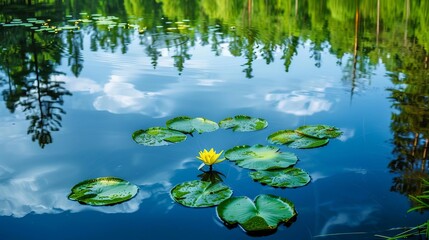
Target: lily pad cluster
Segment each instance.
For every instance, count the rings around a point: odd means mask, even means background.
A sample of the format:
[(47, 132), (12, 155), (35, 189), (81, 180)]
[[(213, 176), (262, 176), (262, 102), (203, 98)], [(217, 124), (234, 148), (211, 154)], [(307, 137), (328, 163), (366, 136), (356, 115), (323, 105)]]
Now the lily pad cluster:
[[(279, 196), (260, 194), (253, 200), (245, 196), (232, 197), (233, 191), (227, 186), (221, 183), (221, 178), (215, 178), (211, 181), (212, 177), (205, 180), (198, 180), (190, 181), (178, 184), (171, 190), (170, 194), (173, 200), (187, 207), (211, 207), (216, 206), (216, 212), (220, 219), (227, 225), (239, 225), (247, 232), (269, 232), (275, 230), (281, 222), (287, 223), (297, 215), (295, 208), (293, 203), (287, 199)], [(233, 147), (225, 152), (225, 158), (240, 167), (252, 170), (249, 174), (252, 179), (263, 184), (275, 187), (289, 188), (293, 188), (305, 186), (311, 181), (311, 177), (304, 170), (294, 167), (298, 160), (297, 156), (293, 153), (287, 152), (281, 152), (279, 148), (275, 146), (266, 146), (259, 144), (251, 146), (245, 145)]]
[(309, 175), (303, 169), (292, 167), (297, 163), (298, 159), (294, 153), (286, 152), (281, 152), (280, 149), (274, 146), (266, 146), (258, 144), (257, 145), (251, 146), (246, 145), (233, 147), (225, 152), (225, 158), (232, 162), (236, 163), (238, 166), (257, 171), (250, 172), (249, 174), (252, 179), (261, 183), (276, 187), (285, 187), (292, 188), (304, 186), (309, 183), (311, 179)]
[[(171, 191), (172, 199), (182, 205), (189, 207), (209, 207), (216, 206), (217, 215), (227, 225), (239, 225), (248, 233), (274, 231), (281, 222), (287, 223), (297, 215), (294, 204), (287, 199), (279, 196), (260, 194), (253, 200), (245, 196), (234, 197), (231, 189), (223, 183), (217, 172), (210, 171), (203, 174), (218, 177), (207, 177), (202, 180), (196, 180), (178, 184)], [(295, 188), (307, 185), (311, 180), (309, 174), (303, 170), (294, 166), (299, 158), (292, 152), (283, 152), (276, 146), (256, 144), (252, 146), (246, 145), (236, 146), (225, 151), (224, 157), (238, 166), (251, 170), (249, 174), (252, 179), (264, 185), (283, 188)], [(269, 143), (287, 144), (291, 147), (306, 148), (318, 147), (327, 144), (330, 138), (341, 136), (341, 131), (337, 128), (325, 125), (301, 126), (295, 130), (284, 130), (271, 134), (268, 138)], [(232, 118), (227, 118), (219, 122), (219, 127), (236, 131), (245, 131), (265, 128), (268, 125), (265, 120), (239, 115)], [(200, 133), (205, 131), (198, 127), (205, 120), (180, 117), (168, 121), (166, 126), (179, 131), (189, 133), (196, 131)], [(216, 127), (212, 127), (213, 132)], [(211, 120), (210, 124), (214, 125)]]
[(49, 19), (45, 20), (36, 18), (32, 18), (20, 19), (16, 18), (9, 22), (0, 23), (0, 26), (9, 28), (14, 27), (24, 27), (29, 29), (30, 30), (37, 32), (57, 33), (63, 30), (77, 30), (78, 26), (66, 24), (61, 26), (57, 26), (53, 25)]
[[(285, 198), (277, 196), (264, 194), (259, 194), (254, 201), (245, 196), (233, 197), (221, 202), (216, 209), (217, 214), (224, 223), (231, 225), (238, 224), (247, 232), (269, 232), (276, 229), (281, 222), (286, 223), (298, 214), (297, 213), (293, 203)], [(276, 168), (276, 166), (289, 166), (295, 163), (298, 159), (292, 154), (283, 154), (268, 146), (257, 145), (253, 146), (239, 146), (231, 149), (226, 152), (225, 157), (231, 161), (229, 157), (233, 156), (238, 160), (237, 156), (244, 155), (241, 159), (241, 163), (245, 162), (249, 163), (240, 166), (251, 169), (260, 169), (249, 174), (255, 180), (265, 184), (277, 187), (297, 187), (307, 185), (310, 181), (310, 176), (305, 172), (300, 169), (291, 167), (283, 168)], [(249, 155), (254, 155), (254, 158), (250, 157)]]
[(337, 128), (332, 126), (324, 125), (306, 125), (298, 128), (294, 130), (287, 129), (278, 131), (271, 134), (267, 138), (270, 143), (277, 144), (281, 144), (293, 148), (303, 149), (320, 147), (328, 144), (330, 138), (334, 138), (338, 137), (343, 133)]
[[(79, 13), (79, 17), (75, 18), (71, 15), (67, 15), (66, 19), (63, 23), (55, 24), (55, 26), (49, 18), (45, 19), (33, 18), (19, 19), (17, 18), (13, 19), (9, 22), (0, 22), (0, 27), (25, 27), (36, 32), (57, 33), (62, 32), (60, 31), (78, 32), (84, 24), (93, 24), (98, 27), (103, 28), (107, 28), (108, 31), (114, 28), (118, 28), (135, 29), (139, 31), (139, 33), (144, 30), (137, 24), (125, 22), (119, 22), (119, 18), (115, 16), (104, 16), (100, 14), (90, 14), (82, 12), (83, 13)], [(140, 21), (140, 19), (136, 19), (136, 22)]]
[[(211, 170), (199, 175), (202, 180), (193, 180), (180, 183), (173, 187), (170, 192), (171, 199), (184, 206), (193, 208), (210, 207), (216, 207), (216, 212), (220, 219), (227, 225), (239, 225), (247, 232), (270, 233), (277, 228), (280, 223), (289, 223), (297, 214), (294, 204), (286, 198), (268, 194), (260, 194), (253, 200), (246, 196), (233, 196), (233, 190), (223, 183), (222, 174)], [(257, 144), (252, 146), (247, 145), (235, 146), (225, 151), (224, 158), (242, 168), (250, 170), (249, 174), (252, 179), (264, 185), (283, 188), (295, 188), (307, 185), (311, 180), (310, 174), (295, 166), (299, 159), (294, 153), (281, 151), (277, 146)], [(264, 119), (238, 115), (234, 117), (225, 118), (218, 123), (211, 120), (199, 117), (195, 118), (184, 116), (174, 118), (167, 121), (165, 127), (153, 127), (136, 131), (131, 135), (135, 142), (147, 146), (162, 146), (185, 141), (187, 137), (195, 132), (202, 133), (215, 131), (221, 128), (241, 132), (263, 130), (268, 124)], [(138, 193), (138, 187), (122, 179), (114, 177), (104, 177), (87, 180), (79, 183), (72, 188), (68, 198), (82, 203), (97, 206), (117, 204), (131, 199)], [(297, 148), (309, 148), (322, 146), (328, 143), (330, 138), (335, 138), (341, 135), (341, 131), (337, 128), (325, 125), (301, 126), (295, 130), (284, 130), (273, 133), (268, 138), (269, 143), (282, 144)], [(221, 156), (222, 150), (218, 155), (212, 148), (209, 152), (200, 152), (200, 158), (208, 157), (212, 160)]]
[(166, 121), (166, 127), (153, 127), (145, 129), (136, 130), (132, 135), (132, 137), (136, 143), (148, 146), (162, 146), (181, 142), (186, 140), (188, 134), (192, 136), (194, 132), (198, 132), (200, 134), (207, 132), (212, 132), (217, 130), (220, 128), (227, 129), (231, 128), (235, 131), (257, 131), (266, 128), (268, 124), (266, 120), (259, 118), (255, 118), (243, 115), (236, 115), (238, 116), (225, 118), (218, 123), (208, 119), (200, 117), (193, 118), (185, 116), (176, 117)]

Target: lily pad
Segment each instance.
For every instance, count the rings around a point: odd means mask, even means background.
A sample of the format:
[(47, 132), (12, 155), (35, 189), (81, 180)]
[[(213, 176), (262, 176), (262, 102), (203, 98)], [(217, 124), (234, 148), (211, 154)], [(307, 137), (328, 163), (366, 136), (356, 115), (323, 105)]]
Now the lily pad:
[(286, 168), (296, 163), (298, 159), (294, 153), (286, 152), (280, 152), (278, 147), (272, 146), (265, 146), (258, 144), (257, 145), (251, 146), (245, 145), (233, 147), (225, 152), (225, 158), (236, 163), (239, 166), (245, 168), (257, 170), (266, 170), (271, 169)]
[(242, 115), (238, 115), (234, 117), (225, 118), (219, 122), (219, 126), (224, 129), (230, 129), (230, 128), (234, 131), (244, 132), (261, 130), (267, 127), (269, 123), (265, 120), (260, 118), (255, 118), (248, 116)]
[(278, 196), (262, 194), (257, 196), (254, 202), (246, 196), (238, 197), (233, 197), (224, 201), (217, 206), (216, 210), (219, 217), (228, 224), (239, 224), (246, 232), (254, 232), (275, 230), (280, 222), (287, 222), (296, 215), (293, 203), (286, 199)]
[(199, 133), (207, 132), (211, 132), (216, 130), (220, 128), (219, 127), (217, 123), (213, 121), (203, 118), (200, 117), (196, 118), (192, 118), (185, 116), (181, 116), (183, 117), (178, 117), (171, 119), (166, 122), (167, 127), (171, 129), (186, 133), (191, 133), (195, 131)]
[(319, 138), (309, 137), (299, 133), (293, 130), (281, 130), (270, 134), (267, 139), (270, 143), (277, 144), (283, 144), (289, 146), (287, 147), (304, 149), (309, 148), (313, 148), (320, 147), (325, 145), (329, 142), (329, 138)]
[(292, 188), (304, 186), (308, 184), (311, 180), (310, 176), (306, 172), (299, 168), (289, 167), (291, 168), (281, 169), (251, 172), (250, 175), (252, 179), (261, 183), (269, 185), (275, 187), (285, 187)]
[(295, 131), (299, 133), (310, 137), (319, 138), (334, 138), (339, 137), (342, 133), (339, 128), (333, 127), (334, 126), (322, 125), (309, 125), (305, 126), (302, 126), (296, 129)]
[(215, 183), (197, 180), (182, 183), (175, 186), (171, 191), (171, 196), (173, 200), (185, 206), (190, 207), (208, 207), (215, 206), (227, 199), (231, 197), (232, 191), (229, 187), (219, 182), (215, 182)]
[(70, 193), (68, 197), (71, 200), (78, 201), (79, 203), (98, 206), (111, 205), (123, 202), (131, 199), (137, 194), (138, 190), (137, 186), (126, 181), (122, 179), (114, 177), (99, 177), (101, 178), (90, 179), (79, 183), (72, 188)]
[(186, 135), (183, 133), (178, 131), (160, 127), (153, 127), (146, 130), (138, 130), (133, 133), (132, 137), (136, 143), (141, 144), (148, 146), (162, 146), (180, 142), (186, 140)]
[(311, 148), (315, 148), (323, 146), (329, 143), (329, 139), (322, 139), (314, 138), (303, 136), (303, 137), (289, 144), (288, 143), (288, 147), (293, 148), (306, 149)]
[(268, 141), (271, 143), (278, 144), (288, 144), (293, 142), (303, 137), (302, 135), (298, 133), (293, 130), (281, 130), (279, 131), (278, 131), (269, 135), (268, 137)]

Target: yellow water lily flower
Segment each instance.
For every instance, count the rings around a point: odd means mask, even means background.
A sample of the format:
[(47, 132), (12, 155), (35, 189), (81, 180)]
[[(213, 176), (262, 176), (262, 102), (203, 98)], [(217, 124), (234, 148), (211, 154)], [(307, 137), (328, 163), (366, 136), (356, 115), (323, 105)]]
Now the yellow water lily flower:
[(196, 157), (201, 160), (203, 163), (199, 168), (199, 169), (205, 165), (206, 165), (210, 166), (210, 170), (213, 164), (221, 162), (225, 160), (225, 158), (219, 159), (220, 155), (222, 154), (223, 150), (221, 152), (217, 153), (216, 152), (212, 147), (208, 152), (205, 148), (204, 150), (199, 152), (199, 156)]

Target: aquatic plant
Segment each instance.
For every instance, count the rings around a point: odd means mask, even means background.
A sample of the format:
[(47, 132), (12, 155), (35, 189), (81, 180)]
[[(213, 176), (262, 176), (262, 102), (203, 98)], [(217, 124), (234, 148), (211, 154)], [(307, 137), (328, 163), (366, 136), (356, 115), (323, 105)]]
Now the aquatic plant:
[(215, 206), (219, 204), (225, 200), (231, 197), (233, 192), (229, 187), (224, 184), (220, 182), (215, 183), (204, 181), (198, 180), (194, 180), (181, 183), (172, 188), (171, 192), (171, 196), (173, 200), (179, 203), (184, 206), (191, 207), (210, 207)]
[(232, 225), (239, 224), (245, 231), (249, 232), (270, 231), (275, 230), (280, 222), (287, 222), (293, 218), (297, 214), (294, 207), (293, 203), (284, 198), (277, 196), (265, 194), (261, 194), (256, 197), (254, 201), (245, 196), (229, 198), (218, 205), (216, 211), (219, 217), (225, 222)]
[(330, 138), (334, 138), (338, 137), (343, 133), (337, 128), (332, 126), (324, 125), (307, 125), (305, 126), (301, 126), (294, 130), (287, 129), (278, 131), (271, 134), (267, 137), (268, 142), (275, 144), (280, 144), (285, 145), (291, 148), (303, 149), (320, 147), (328, 144)]
[[(417, 226), (413, 227), (410, 228), (394, 236), (389, 237), (387, 236), (379, 235), (375, 235), (376, 237), (385, 238), (383, 239), (395, 240), (408, 238), (412, 237), (419, 236), (421, 237), (422, 235), (426, 237), (426, 239), (429, 239), (429, 218), (427, 221)], [(417, 203), (417, 205), (411, 208), (406, 212), (411, 212), (421, 210), (425, 210), (429, 209), (429, 205), (428, 201), (429, 197), (429, 190), (426, 190), (420, 195), (409, 195), (409, 198)], [(423, 185), (425, 189), (429, 189), (429, 181), (425, 179), (422, 179), (422, 185)]]
[(82, 204), (85, 204), (97, 206), (113, 205), (127, 201), (134, 197), (138, 192), (138, 188), (137, 186), (117, 177), (101, 177), (99, 178), (91, 179), (83, 181), (75, 185), (71, 190), (71, 192), (68, 197), (71, 200), (77, 201)]

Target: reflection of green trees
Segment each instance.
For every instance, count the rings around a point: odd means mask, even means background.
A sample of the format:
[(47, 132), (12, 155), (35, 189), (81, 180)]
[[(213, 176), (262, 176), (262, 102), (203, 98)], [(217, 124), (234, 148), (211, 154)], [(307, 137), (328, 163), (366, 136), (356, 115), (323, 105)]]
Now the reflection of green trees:
[(428, 166), (429, 124), (429, 87), (428, 83), (429, 71), (429, 56), (428, 51), (418, 44), (410, 42), (396, 50), (391, 52), (389, 66), (392, 72), (390, 76), (394, 85), (389, 91), (393, 109), (391, 128), (393, 131), (393, 142), (395, 147), (393, 151), (395, 159), (390, 162), (389, 166), (391, 171), (400, 174), (394, 180), (394, 184), (391, 189), (407, 195), (421, 195), (424, 190), (421, 179), (429, 179)]
[[(337, 0), (319, 1), (313, 0), (309, 1), (259, 0), (246, 1), (238, 0), (211, 0), (207, 1), (195, 0), (115, 0), (109, 1), (71, 0), (51, 1), (32, 1), (32, 7), (42, 2), (46, 5), (52, 4), (52, 9), (62, 9), (62, 16), (71, 15), (76, 18), (82, 12), (116, 16), (123, 22), (137, 24), (141, 29), (146, 28), (148, 35), (161, 32), (168, 32), (168, 27), (175, 27), (174, 22), (189, 19), (194, 31), (179, 32), (188, 36), (189, 44), (172, 47), (175, 65), (181, 73), (185, 65), (185, 60), (191, 57), (185, 48), (198, 42), (203, 45), (210, 44), (214, 54), (219, 55), (221, 51), (221, 43), (228, 43), (232, 55), (246, 58), (242, 65), (246, 77), (252, 77), (252, 62), (260, 56), (268, 64), (273, 62), (276, 51), (283, 52), (281, 58), (284, 62), (285, 70), (289, 71), (293, 57), (297, 52), (297, 48), (307, 43), (316, 67), (323, 66), (322, 51), (328, 51), (338, 58), (344, 72), (343, 80), (350, 86), (352, 93), (368, 80), (379, 59), (398, 43), (405, 43), (416, 37), (422, 46), (428, 48), (429, 22), (428, 3), (425, 1), (397, 0), (366, 0), (344, 1)], [(128, 45), (132, 39), (132, 33), (125, 28), (110, 29), (86, 25), (87, 32), (91, 31), (91, 50), (96, 51), (100, 49), (112, 51), (120, 50), (124, 54), (128, 51)], [(74, 74), (78, 75), (83, 60), (79, 58), (77, 36), (73, 40), (69, 39), (68, 47), (72, 48), (73, 54), (69, 59)], [(145, 50), (152, 58), (153, 67), (157, 64), (160, 49), (144, 44)], [(9, 5), (18, 3), (21, 1), (8, 1)], [(9, 15), (1, 17), (5, 20), (13, 18)], [(41, 15), (39, 10), (33, 16)], [(163, 29), (155, 27), (163, 25)], [(142, 17), (141, 21), (135, 20)]]
[[(156, 68), (161, 55), (161, 49), (167, 49), (174, 60), (174, 66), (180, 74), (186, 67), (186, 61), (192, 57), (188, 50), (196, 44), (210, 46), (214, 55), (222, 54), (224, 43), (228, 45), (227, 50), (234, 56), (243, 57), (242, 70), (245, 76), (249, 78), (253, 77), (253, 62), (260, 57), (267, 65), (278, 59), (274, 56), (281, 54), (279, 60), (283, 62), (285, 71), (293, 71), (291, 64), (300, 47), (305, 47), (309, 51), (316, 67), (323, 67), (322, 52), (328, 52), (337, 57), (338, 63), (343, 69), (343, 83), (349, 86), (352, 95), (369, 83), (372, 73), (380, 60), (384, 62), (387, 68), (397, 74), (408, 69), (397, 68), (417, 51), (424, 52), (429, 49), (429, 1), (393, 0), (358, 0), (352, 1), (330, 0), (325, 1), (311, 0), (306, 1), (264, 0), (245, 1), (241, 0), (114, 0), (107, 1), (79, 0), (33, 0), (29, 6), (28, 1), (10, 0), (1, 2), (0, 21), (9, 21), (14, 18), (49, 16), (57, 25), (67, 24), (63, 16), (72, 15), (65, 19), (85, 17), (79, 13), (86, 12), (90, 15), (96, 13), (106, 16), (110, 15), (118, 18), (117, 22), (125, 22), (137, 27), (140, 32), (128, 25), (111, 27), (92, 23), (79, 23), (80, 32), (65, 32), (56, 39), (58, 45), (63, 46), (63, 52), (72, 73), (78, 77), (84, 66), (84, 60), (82, 55), (84, 38), (89, 38), (90, 50), (127, 53), (129, 44), (135, 39), (139, 41), (144, 53), (150, 56), (152, 66)], [(6, 30), (0, 28), (2, 39), (2, 46), (8, 46), (1, 52), (3, 59), (0, 65), (5, 77), (2, 81), (6, 87), (3, 95), (10, 110), (14, 102), (29, 93), (26, 84), (29, 74), (35, 70), (29, 66), (26, 52), (32, 52), (15, 47), (28, 44), (17, 30)], [(61, 56), (57, 55), (51, 62), (58, 63)], [(422, 56), (415, 64), (427, 62)]]
[(14, 113), (18, 108), (25, 113), (26, 119), (30, 121), (30, 125), (27, 132), (31, 135), (33, 141), (37, 141), (42, 148), (47, 144), (52, 142), (51, 132), (60, 130), (61, 124), (61, 115), (65, 113), (61, 107), (63, 103), (63, 96), (71, 94), (62, 86), (63, 83), (52, 79), (53, 75), (61, 74), (55, 70), (61, 60), (62, 55), (58, 45), (61, 41), (57, 35), (50, 34), (43, 34), (11, 28), (10, 30), (1, 32), (2, 36), (8, 41), (2, 41), (0, 45), (1, 50), (0, 55), (2, 62), (0, 68), (6, 77), (2, 79), (5, 86), (2, 95), (8, 109)]

